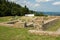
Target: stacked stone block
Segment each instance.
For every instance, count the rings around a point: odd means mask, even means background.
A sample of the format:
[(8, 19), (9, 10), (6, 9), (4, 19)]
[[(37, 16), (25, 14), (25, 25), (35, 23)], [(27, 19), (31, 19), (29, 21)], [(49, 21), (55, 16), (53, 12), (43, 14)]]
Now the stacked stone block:
[(25, 23), (23, 22), (19, 22), (15, 23), (13, 27), (16, 28), (24, 28), (25, 27)]
[(44, 21), (43, 18), (44, 17), (37, 17), (34, 21), (34, 28), (38, 30), (42, 30)]

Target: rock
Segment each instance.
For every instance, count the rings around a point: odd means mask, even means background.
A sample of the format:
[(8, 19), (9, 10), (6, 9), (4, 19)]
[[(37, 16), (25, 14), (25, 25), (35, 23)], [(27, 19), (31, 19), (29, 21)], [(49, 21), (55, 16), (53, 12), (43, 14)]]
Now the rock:
[(18, 28), (24, 28), (25, 27), (25, 23), (23, 22), (19, 22), (15, 23), (13, 27)]

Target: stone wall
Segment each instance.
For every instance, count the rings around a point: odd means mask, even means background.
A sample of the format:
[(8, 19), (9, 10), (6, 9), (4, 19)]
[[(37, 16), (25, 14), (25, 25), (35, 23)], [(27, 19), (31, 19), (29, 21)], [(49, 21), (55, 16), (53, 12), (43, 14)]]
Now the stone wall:
[(59, 19), (54, 19), (56, 20), (53, 20), (45, 24), (43, 24), (42, 28), (43, 26), (43, 30), (45, 30), (49, 27), (51, 27), (51, 26), (56, 24), (56, 21), (57, 23)]
[(52, 20), (51, 18), (48, 20), (44, 20), (44, 17), (38, 17), (34, 19), (34, 28), (38, 30), (45, 30), (49, 27), (51, 27), (51, 26), (56, 24), (56, 23), (59, 19), (55, 17), (54, 16)]
[(39, 35), (44, 35), (53, 36), (57, 36), (55, 37), (60, 36), (60, 32), (52, 31), (46, 31), (34, 30), (29, 30), (28, 32), (32, 34)]
[(19, 22), (15, 23), (13, 27), (16, 28), (24, 28), (25, 27), (25, 23), (23, 22)]
[(38, 17), (34, 19), (34, 28), (38, 30), (42, 30), (42, 26), (44, 19), (43, 21), (43, 17)]

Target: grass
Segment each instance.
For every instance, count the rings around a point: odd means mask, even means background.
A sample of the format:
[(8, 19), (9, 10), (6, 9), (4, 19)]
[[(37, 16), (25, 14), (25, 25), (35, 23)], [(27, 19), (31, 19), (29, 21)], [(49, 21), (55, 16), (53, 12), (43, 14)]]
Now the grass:
[(6, 17), (0, 17), (0, 22), (4, 22), (16, 20), (21, 17), (17, 16), (8, 16)]
[(0, 22), (6, 22), (10, 20), (12, 18), (10, 17), (0, 17)]
[[(56, 31), (59, 27), (60, 29), (60, 20), (57, 22), (55, 22), (57, 23), (47, 29), (47, 31)], [(11, 18), (13, 21), (14, 17), (13, 16), (9, 16), (7, 17), (0, 17), (0, 23), (3, 22), (11, 21)], [(17, 17), (14, 18), (21, 19), (23, 21), (27, 21), (28, 22), (33, 18), (35, 17), (26, 17), (22, 16), (24, 17), (17, 16)], [(45, 17), (45, 20), (48, 20), (48, 17)]]
[[(36, 17), (40, 17), (38, 16), (31, 17), (19, 16), (14, 16), (16, 17), (12, 16), (9, 16), (5, 17), (0, 17), (0, 22), (4, 22), (11, 21), (19, 19), (23, 21), (28, 21), (29, 22), (31, 20)], [(45, 17), (45, 21), (46, 20), (49, 18)]]
[(58, 20), (55, 24), (48, 28), (47, 31), (55, 31), (59, 29), (60, 27), (60, 20)]
[(0, 40), (60, 40), (60, 37), (56, 37), (48, 36), (41, 36), (28, 33), (29, 28), (28, 30), (28, 28), (19, 29), (15, 28), (11, 28), (3, 26), (0, 26)]
[[(3, 26), (0, 26), (0, 40), (60, 40), (60, 36), (58, 37), (46, 36), (35, 35), (33, 34), (28, 33), (28, 31), (30, 28), (16, 29), (18, 28), (11, 28)], [(59, 28), (60, 24), (60, 21), (58, 22), (53, 26), (47, 29), (48, 30), (52, 30), (50, 31), (55, 30), (58, 28)], [(0, 22), (5, 22), (9, 20), (11, 18), (9, 17), (3, 17), (1, 18), (0, 16)]]

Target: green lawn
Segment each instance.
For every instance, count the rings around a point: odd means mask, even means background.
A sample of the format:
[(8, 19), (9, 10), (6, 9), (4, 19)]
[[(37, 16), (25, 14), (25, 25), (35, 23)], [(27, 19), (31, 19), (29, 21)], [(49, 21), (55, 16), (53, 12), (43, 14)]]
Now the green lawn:
[(0, 22), (5, 22), (9, 21), (12, 17), (0, 17)]
[(28, 33), (29, 28), (28, 30), (28, 28), (19, 29), (15, 28), (11, 28), (2, 26), (0, 26), (0, 40), (60, 40), (60, 37), (56, 37), (48, 36), (43, 36), (35, 35)]

